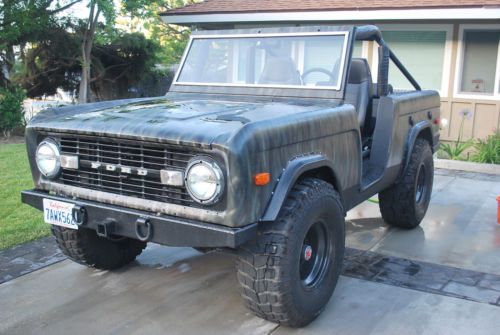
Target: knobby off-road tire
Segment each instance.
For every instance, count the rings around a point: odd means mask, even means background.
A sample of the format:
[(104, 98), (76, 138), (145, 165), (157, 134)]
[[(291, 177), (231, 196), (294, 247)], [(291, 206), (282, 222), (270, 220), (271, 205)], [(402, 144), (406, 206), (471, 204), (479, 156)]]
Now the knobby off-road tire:
[(116, 269), (133, 261), (142, 251), (146, 247), (146, 243), (136, 240), (128, 238), (124, 238), (116, 241), (101, 237), (99, 237), (95, 231), (90, 229), (81, 228), (77, 230), (56, 226), (52, 226), (51, 230), (56, 239), (57, 244), (61, 251), (72, 260), (80, 264), (99, 269), (106, 270)]
[(276, 221), (260, 224), (257, 238), (241, 247), (237, 263), (237, 275), (245, 305), (258, 316), (273, 322), (293, 327), (300, 327), (308, 324), (321, 313), (333, 292), (341, 271), (345, 245), (344, 211), (339, 195), (329, 183), (318, 179), (307, 178), (297, 183), (285, 203)]
[(434, 176), (434, 170), (432, 152), (429, 142), (423, 139), (418, 138), (415, 143), (406, 171), (399, 182), (379, 194), (379, 205), (382, 216), (386, 223), (400, 228), (411, 229), (417, 227), (421, 222), (425, 215), (428, 208), (431, 196)]

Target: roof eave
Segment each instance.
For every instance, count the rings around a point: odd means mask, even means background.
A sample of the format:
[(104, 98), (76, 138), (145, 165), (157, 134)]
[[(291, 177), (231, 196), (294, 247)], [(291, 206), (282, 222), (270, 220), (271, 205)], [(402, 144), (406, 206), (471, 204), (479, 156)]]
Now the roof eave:
[(487, 20), (500, 19), (500, 7), (465, 7), (463, 8), (403, 9), (359, 10), (315, 11), (260, 12), (234, 13), (165, 13), (161, 14), (164, 21), (169, 24), (188, 25), (214, 23), (221, 23), (294, 22), (358, 21), (427, 20)]

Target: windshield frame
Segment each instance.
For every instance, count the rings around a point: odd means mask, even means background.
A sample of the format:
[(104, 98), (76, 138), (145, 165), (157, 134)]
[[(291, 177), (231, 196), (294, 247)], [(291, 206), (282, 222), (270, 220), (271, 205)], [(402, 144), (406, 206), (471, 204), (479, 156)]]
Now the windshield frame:
[[(191, 35), (182, 57), (179, 67), (176, 72), (170, 90), (172, 92), (200, 93), (215, 94), (259, 95), (268, 96), (324, 98), (337, 99), (343, 99), (347, 69), (352, 52), (354, 29), (352, 26), (307, 26), (303, 27), (284, 27), (262, 28), (247, 28), (227, 30), (212, 30), (194, 31)], [(194, 40), (199, 39), (251, 38), (254, 37), (293, 37), (296, 36), (344, 36), (338, 81), (335, 86), (278, 85), (272, 84), (218, 83), (181, 82), (178, 80), (186, 61), (187, 56), (192, 46)]]
[[(341, 86), (343, 72), (346, 59), (348, 40), (348, 31), (327, 31), (325, 32), (300, 32), (278, 33), (265, 33), (243, 34), (211, 35), (197, 35), (191, 36), (180, 66), (174, 79), (174, 83), (177, 85), (208, 86), (225, 86), (248, 87), (286, 88), (315, 89), (340, 90)], [(188, 55), (195, 40), (200, 39), (233, 39), (263, 37), (261, 38), (280, 37), (324, 36), (341, 36), (344, 35), (344, 40), (342, 44), (341, 60), (339, 68), (339, 72), (337, 78), (337, 82), (335, 86), (314, 86), (300, 85), (266, 84), (230, 83), (202, 82), (182, 82), (178, 81), (185, 64)]]

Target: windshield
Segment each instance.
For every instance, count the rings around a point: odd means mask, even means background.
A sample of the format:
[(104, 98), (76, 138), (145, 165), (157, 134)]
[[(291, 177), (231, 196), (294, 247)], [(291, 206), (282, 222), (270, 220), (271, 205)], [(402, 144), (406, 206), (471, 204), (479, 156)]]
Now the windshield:
[(344, 66), (348, 32), (315, 32), (313, 33), (241, 35), (193, 36), (174, 84), (194, 85), (223, 86), (290, 87), (301, 87), (339, 90)]

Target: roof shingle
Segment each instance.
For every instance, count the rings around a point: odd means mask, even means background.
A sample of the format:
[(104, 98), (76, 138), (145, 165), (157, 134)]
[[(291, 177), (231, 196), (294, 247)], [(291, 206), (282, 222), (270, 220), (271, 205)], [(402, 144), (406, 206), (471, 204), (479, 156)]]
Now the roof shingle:
[(287, 11), (325, 11), (348, 10), (402, 9), (431, 8), (489, 7), (500, 7), (500, 0), (376, 0), (372, 1), (360, 0), (250, 0), (206, 0), (202, 2), (170, 10), (162, 15), (166, 15), (230, 13), (268, 12)]

